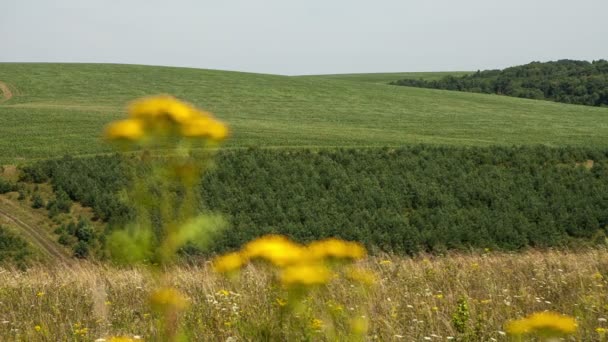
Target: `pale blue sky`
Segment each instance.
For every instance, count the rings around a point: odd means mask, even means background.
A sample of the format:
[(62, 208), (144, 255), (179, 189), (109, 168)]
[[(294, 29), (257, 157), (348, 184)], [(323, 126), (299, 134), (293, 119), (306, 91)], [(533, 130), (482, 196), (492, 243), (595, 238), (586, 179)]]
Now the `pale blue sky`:
[(536, 60), (545, 61), (565, 58), (590, 60), (603, 58), (608, 60), (608, 0), (563, 1), (559, 0), (384, 0), (367, 1), (347, 0), (308, 0), (304, 1), (270, 0), (0, 0), (0, 62), (103, 62), (166, 65), (283, 74), (471, 70), (504, 67)]

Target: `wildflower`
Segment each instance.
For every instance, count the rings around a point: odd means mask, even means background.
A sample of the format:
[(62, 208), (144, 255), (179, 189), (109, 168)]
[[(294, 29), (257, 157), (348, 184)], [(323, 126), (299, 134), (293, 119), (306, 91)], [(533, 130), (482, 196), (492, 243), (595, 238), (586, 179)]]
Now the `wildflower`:
[(442, 294), (436, 294), (434, 297), (437, 299), (443, 299), (444, 297), (444, 295)]
[(360, 243), (345, 241), (333, 238), (313, 242), (307, 246), (312, 256), (319, 259), (325, 258), (348, 259), (360, 259), (366, 256), (365, 248)]
[(228, 129), (226, 125), (221, 122), (211, 118), (201, 116), (193, 118), (181, 126), (181, 132), (184, 136), (189, 137), (206, 137), (215, 140), (221, 140), (225, 139), (228, 135)]
[(392, 264), (392, 261), (387, 259), (386, 260), (382, 260), (378, 263), (381, 265), (388, 265)]
[(40, 325), (37, 325), (34, 327), (35, 331), (40, 332), (42, 328), (41, 327)]
[(376, 276), (371, 272), (360, 268), (350, 267), (346, 273), (346, 277), (351, 280), (358, 282), (365, 285), (372, 286), (376, 281)]
[(603, 335), (605, 334), (607, 330), (606, 328), (599, 327), (594, 330), (598, 333), (598, 334)]
[(514, 335), (533, 334), (538, 334), (544, 336), (557, 336), (574, 333), (577, 327), (575, 320), (571, 317), (552, 312), (542, 312), (538, 313), (535, 313), (525, 318), (508, 322), (506, 326), (507, 333)]
[(302, 261), (306, 256), (306, 251), (302, 246), (289, 240), (285, 237), (278, 235), (267, 235), (247, 243), (243, 248), (243, 256), (248, 259), (262, 259), (268, 261), (277, 266), (282, 267)]
[(138, 140), (144, 136), (144, 129), (143, 124), (140, 120), (128, 119), (114, 122), (108, 125), (105, 131), (105, 135), (107, 139), (112, 140)]
[(306, 286), (321, 285), (327, 283), (329, 280), (331, 275), (329, 270), (323, 265), (303, 264), (288, 267), (284, 269), (281, 275), (281, 282), (287, 286), (294, 286), (301, 285)]
[(492, 302), (492, 300), (490, 299), (483, 299), (485, 300), (481, 300), (480, 303), (486, 305), (484, 304), (488, 304)]
[(593, 279), (598, 280), (602, 280), (603, 278), (602, 274), (600, 272), (596, 272), (592, 275)]
[(182, 310), (188, 307), (188, 300), (178, 291), (172, 288), (162, 288), (152, 293), (150, 298), (150, 302), (153, 308), (158, 311), (163, 311), (167, 309)]
[(45, 293), (40, 291), (41, 292), (37, 292), (36, 296), (39, 297), (41, 297), (45, 295)]
[(363, 335), (363, 334), (367, 333), (369, 326), (368, 320), (363, 316), (353, 318), (350, 322), (350, 326), (351, 332), (357, 335)]
[(213, 262), (213, 267), (216, 272), (223, 273), (230, 273), (240, 269), (245, 262), (240, 253), (236, 252), (232, 252), (216, 258)]
[(184, 102), (182, 102), (171, 96), (165, 95), (159, 95), (161, 96), (156, 96), (139, 99), (130, 104), (128, 111), (131, 117), (143, 120), (153, 120), (157, 121), (161, 119), (167, 119), (174, 122), (179, 123), (186, 121), (194, 115), (196, 114), (196, 109), (192, 106)]
[(109, 340), (109, 342), (134, 342), (134, 339), (127, 337), (111, 337)]
[(311, 328), (315, 330), (321, 330), (324, 324), (322, 320), (316, 318), (311, 321)]
[(284, 299), (280, 298), (276, 298), (275, 303), (276, 301), (276, 303), (279, 307), (283, 307), (287, 305), (287, 301)]
[(228, 290), (222, 289), (218, 291), (217, 294), (226, 297), (230, 295), (230, 292)]

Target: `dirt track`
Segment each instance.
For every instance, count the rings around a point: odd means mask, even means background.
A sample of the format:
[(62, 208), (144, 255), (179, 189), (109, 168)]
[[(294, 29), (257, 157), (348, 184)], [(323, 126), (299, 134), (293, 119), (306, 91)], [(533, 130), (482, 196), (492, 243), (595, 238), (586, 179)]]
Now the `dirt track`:
[(10, 201), (4, 198), (0, 198), (1, 205), (0, 210), (0, 216), (5, 218), (10, 222), (18, 229), (22, 232), (24, 238), (36, 247), (46, 257), (58, 263), (68, 265), (72, 264), (72, 261), (65, 251), (62, 250), (61, 247), (51, 240), (50, 236), (29, 224), (18, 218), (12, 214), (13, 210), (9, 209), (17, 209)]
[(0, 99), (0, 103), (7, 101), (13, 97), (13, 94), (11, 90), (6, 83), (0, 81), (0, 90), (1, 94)]

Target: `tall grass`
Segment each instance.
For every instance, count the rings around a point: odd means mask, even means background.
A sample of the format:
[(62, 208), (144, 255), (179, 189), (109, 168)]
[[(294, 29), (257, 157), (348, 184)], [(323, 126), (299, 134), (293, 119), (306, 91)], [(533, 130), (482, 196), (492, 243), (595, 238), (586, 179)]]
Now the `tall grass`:
[[(352, 327), (352, 313), (367, 310), (369, 326), (365, 339), (414, 341), (455, 339), (471, 341), (506, 340), (503, 330), (505, 322), (537, 311), (550, 310), (574, 316), (579, 326), (574, 338), (586, 341), (602, 340), (602, 328), (608, 328), (608, 252), (604, 250), (589, 250), (580, 252), (534, 251), (517, 254), (488, 253), (480, 255), (451, 255), (443, 257), (421, 256), (414, 258), (383, 256), (369, 258), (364, 264), (376, 274), (377, 282), (362, 293), (354, 289), (349, 282), (339, 279), (331, 282), (325, 290), (318, 290), (304, 298), (307, 309), (296, 317), (286, 315), (282, 305), (283, 289), (272, 286), (267, 272), (261, 266), (249, 265), (238, 281), (230, 281), (213, 272), (209, 263), (204, 261), (190, 265), (166, 266), (167, 281), (189, 297), (192, 305), (181, 321), (182, 328), (196, 341), (257, 340), (323, 340), (327, 329), (334, 329), (339, 340), (344, 340)], [(152, 341), (159, 339), (155, 322), (159, 317), (148, 309), (148, 298), (155, 285), (153, 275), (143, 268), (136, 267), (118, 268), (112, 266), (81, 263), (71, 268), (36, 266), (26, 271), (0, 269), (0, 341), (23, 340), (93, 340), (117, 335), (136, 336)], [(462, 316), (463, 302), (467, 313)]]

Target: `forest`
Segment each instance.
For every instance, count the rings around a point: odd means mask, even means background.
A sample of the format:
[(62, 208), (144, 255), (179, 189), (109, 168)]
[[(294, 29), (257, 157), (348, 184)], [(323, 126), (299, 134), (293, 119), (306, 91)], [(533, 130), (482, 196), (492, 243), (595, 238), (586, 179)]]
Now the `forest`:
[[(439, 147), (421, 145), (391, 149), (281, 150), (255, 149), (223, 151), (216, 156), (216, 166), (206, 173), (201, 184), (200, 210), (224, 214), (231, 227), (216, 237), (212, 250), (216, 252), (232, 249), (262, 234), (279, 233), (304, 242), (331, 236), (364, 242), (371, 250), (411, 254), (422, 252), (442, 253), (450, 249), (466, 250), (488, 248), (504, 250), (517, 250), (528, 247), (576, 246), (604, 243), (608, 213), (608, 152), (599, 149), (532, 147)], [(86, 222), (59, 227), (56, 233), (71, 236), (62, 238), (79, 244), (73, 248), (102, 243), (106, 234), (132, 219), (132, 210), (121, 200), (137, 156), (123, 157), (115, 155), (84, 158), (65, 157), (61, 159), (41, 161), (22, 168), (22, 181), (51, 182), (56, 194), (64, 193), (70, 198), (94, 209), (95, 219), (107, 223), (105, 231), (95, 233)]]
[(608, 60), (599, 60), (591, 62), (572, 60), (560, 60), (549, 62), (534, 62), (524, 65), (511, 67), (501, 70), (486, 70), (462, 76), (446, 76), (438, 80), (404, 79), (390, 82), (394, 85), (451, 90), (502, 95), (531, 99), (548, 100), (565, 103), (593, 106), (608, 106)]

